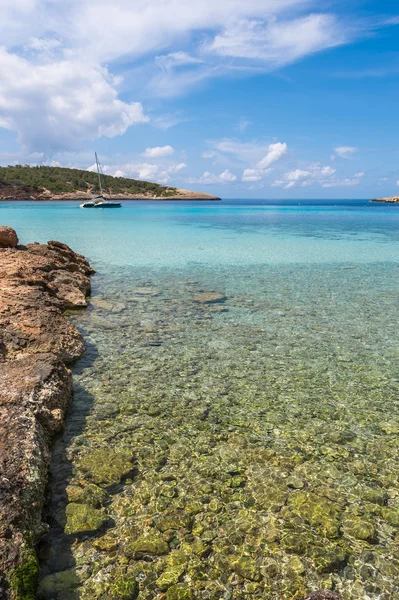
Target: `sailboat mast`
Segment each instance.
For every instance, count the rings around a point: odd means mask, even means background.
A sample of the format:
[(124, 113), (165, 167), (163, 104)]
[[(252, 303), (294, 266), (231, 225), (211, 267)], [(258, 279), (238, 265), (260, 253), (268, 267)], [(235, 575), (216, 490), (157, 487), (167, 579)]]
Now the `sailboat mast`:
[(98, 176), (100, 191), (101, 196), (103, 196), (102, 184), (101, 182), (100, 169), (98, 157), (96, 151), (95, 153), (96, 162), (97, 168)]

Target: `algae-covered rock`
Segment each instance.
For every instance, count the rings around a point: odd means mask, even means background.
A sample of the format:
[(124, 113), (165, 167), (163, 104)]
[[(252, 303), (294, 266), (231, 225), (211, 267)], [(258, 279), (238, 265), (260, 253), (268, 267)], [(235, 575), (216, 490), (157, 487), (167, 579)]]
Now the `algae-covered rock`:
[(107, 534), (103, 536), (98, 538), (92, 541), (93, 546), (99, 550), (107, 552), (111, 552), (118, 547), (118, 539), (113, 535)]
[(88, 505), (75, 503), (69, 503), (66, 508), (66, 518), (67, 520), (65, 528), (65, 534), (74, 534), (87, 531), (94, 531), (99, 529), (107, 521), (107, 517), (103, 512)]
[(334, 538), (338, 537), (339, 529), (339, 515), (340, 517), (339, 507), (334, 503), (313, 493), (300, 491), (291, 495), (288, 500), (288, 506), (292, 512), (317, 529), (322, 536), (329, 538)]
[(397, 509), (389, 507), (384, 507), (382, 510), (382, 515), (383, 519), (389, 523), (391, 525), (397, 527), (399, 526), (399, 509)]
[(289, 553), (293, 553), (301, 555), (305, 553), (307, 549), (308, 545), (308, 541), (304, 534), (291, 532), (283, 536), (281, 543), (281, 548)]
[[(22, 561), (14, 571), (10, 582), (12, 590), (18, 600), (34, 600), (34, 594), (37, 582), (39, 571), (39, 564), (35, 553), (33, 549), (25, 549), (22, 554)], [(0, 587), (0, 592), (3, 590)]]
[(233, 567), (235, 572), (239, 575), (245, 579), (253, 581), (259, 581), (261, 577), (260, 570), (256, 563), (252, 558), (247, 556), (242, 556), (237, 562), (233, 562)]
[(190, 528), (192, 521), (192, 517), (183, 510), (177, 509), (172, 509), (164, 511), (157, 520), (156, 525), (158, 529), (162, 532), (169, 530), (174, 530), (183, 528), (188, 529)]
[(74, 503), (83, 503), (88, 504), (94, 508), (98, 508), (106, 503), (109, 497), (106, 491), (100, 487), (94, 484), (88, 484), (87, 486), (83, 487), (71, 485), (66, 488), (67, 495), (69, 502)]
[(166, 600), (193, 600), (193, 594), (188, 585), (184, 584), (177, 584), (170, 587), (169, 588), (166, 594)]
[(380, 488), (364, 487), (361, 491), (361, 495), (362, 499), (373, 504), (378, 504), (376, 505), (384, 506), (388, 499), (388, 495), (386, 491)]
[(134, 600), (137, 596), (139, 591), (139, 587), (135, 577), (132, 575), (126, 575), (125, 577), (121, 577), (114, 583), (110, 586), (107, 594), (107, 598), (111, 600)]
[(376, 528), (374, 524), (369, 520), (365, 517), (362, 517), (354, 515), (344, 520), (343, 524), (343, 528), (344, 534), (359, 540), (363, 540), (371, 542), (376, 542)]
[(288, 495), (284, 489), (272, 483), (266, 482), (262, 485), (253, 485), (252, 489), (252, 493), (257, 506), (263, 509), (279, 510), (285, 503)]
[(167, 554), (169, 551), (169, 546), (162, 537), (155, 534), (144, 536), (140, 537), (128, 546), (126, 553), (133, 556), (133, 558), (140, 558), (145, 555), (152, 555), (159, 556)]
[(47, 576), (40, 581), (37, 592), (37, 597), (40, 599), (47, 600), (55, 596), (56, 594), (77, 588), (81, 581), (75, 569), (74, 568), (52, 574)]
[(173, 585), (178, 583), (185, 570), (185, 567), (181, 565), (177, 565), (169, 568), (163, 572), (161, 576), (156, 580), (156, 584), (161, 591), (165, 591)]
[(317, 573), (330, 573), (339, 568), (345, 561), (347, 559), (348, 553), (345, 548), (339, 545), (327, 544), (322, 545), (314, 545), (309, 548), (309, 555), (311, 556), (314, 567)]
[(81, 458), (80, 465), (81, 469), (85, 472), (87, 477), (94, 483), (101, 485), (108, 486), (119, 482), (132, 471), (132, 453), (124, 450), (117, 451), (106, 448), (98, 448), (85, 455)]

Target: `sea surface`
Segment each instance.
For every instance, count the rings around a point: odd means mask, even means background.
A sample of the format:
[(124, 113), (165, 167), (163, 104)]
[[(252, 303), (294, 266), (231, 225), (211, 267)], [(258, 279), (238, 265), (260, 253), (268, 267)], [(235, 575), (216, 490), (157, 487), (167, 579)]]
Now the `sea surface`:
[(63, 434), (57, 440), (53, 455), (46, 519), (50, 527), (40, 546), (41, 578), (37, 594), (38, 600), (116, 600), (239, 599), (298, 600), (315, 589), (333, 589), (347, 600), (390, 600), (399, 596), (399, 392), (398, 298), (399, 284), (399, 206), (371, 204), (365, 201), (308, 201), (294, 202), (227, 200), (217, 202), (125, 202), (121, 210), (80, 210), (77, 203), (0, 203), (0, 222), (16, 228), (22, 243), (58, 239), (89, 258), (97, 273), (93, 278), (93, 295), (88, 310), (70, 315), (87, 342), (87, 354), (73, 367), (75, 395)]

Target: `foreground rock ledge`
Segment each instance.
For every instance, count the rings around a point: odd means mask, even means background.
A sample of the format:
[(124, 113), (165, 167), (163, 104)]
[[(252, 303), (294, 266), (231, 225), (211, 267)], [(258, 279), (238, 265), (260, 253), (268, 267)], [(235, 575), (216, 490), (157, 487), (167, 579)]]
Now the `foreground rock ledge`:
[[(90, 292), (90, 276), (93, 272), (87, 260), (62, 243), (52, 241), (44, 244), (0, 248), (0, 599), (33, 599), (38, 567), (34, 546), (44, 529), (41, 519), (50, 455), (50, 446), (53, 437), (61, 428), (72, 393), (71, 373), (66, 365), (80, 357), (86, 348), (79, 332), (64, 315), (66, 309), (83, 308), (87, 305), (86, 298)], [(10, 247), (15, 238), (11, 234)]]

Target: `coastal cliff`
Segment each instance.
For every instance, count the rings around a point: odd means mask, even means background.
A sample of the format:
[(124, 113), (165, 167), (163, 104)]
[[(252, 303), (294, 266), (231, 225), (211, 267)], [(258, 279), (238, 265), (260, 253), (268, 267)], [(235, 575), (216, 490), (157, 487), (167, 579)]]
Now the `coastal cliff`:
[(87, 305), (86, 298), (90, 292), (90, 276), (94, 273), (87, 260), (62, 243), (51, 241), (46, 244), (32, 244), (20, 246), (15, 232), (10, 227), (0, 227), (0, 498), (0, 599), (32, 600), (39, 566), (33, 546), (46, 529), (41, 520), (52, 439), (61, 428), (72, 394), (71, 372), (67, 365), (81, 356), (86, 348), (81, 335), (64, 314), (67, 309), (83, 308)]

